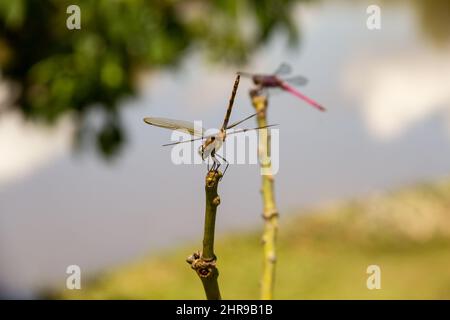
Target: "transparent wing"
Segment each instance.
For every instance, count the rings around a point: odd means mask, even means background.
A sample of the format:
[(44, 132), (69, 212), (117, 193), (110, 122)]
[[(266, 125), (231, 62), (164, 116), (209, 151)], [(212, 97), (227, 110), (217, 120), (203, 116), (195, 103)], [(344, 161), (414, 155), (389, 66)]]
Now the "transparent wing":
[(197, 137), (202, 137), (204, 133), (204, 129), (199, 126), (194, 126), (194, 122), (185, 121), (162, 118), (144, 117), (144, 122), (148, 124), (163, 128), (185, 132)]
[(227, 135), (237, 134), (239, 133), (243, 133), (248, 131), (259, 130), (269, 128), (276, 126), (278, 126), (278, 124), (270, 124), (272, 125), (267, 125), (259, 127), (243, 129), (239, 129), (231, 132), (227, 132)]
[(230, 129), (237, 126), (238, 125), (246, 121), (251, 118), (256, 116), (259, 113), (254, 113), (256, 114), (253, 114), (245, 118), (230, 125), (225, 129)]
[(291, 78), (286, 78), (282, 79), (282, 80), (287, 82), (293, 85), (299, 86), (303, 86), (307, 84), (308, 83), (308, 79), (304, 77), (299, 75), (300, 76), (289, 77)]
[[(278, 126), (278, 124), (271, 124), (273, 125), (268, 125), (259, 127), (244, 129), (240, 129), (229, 132), (227, 130), (227, 135), (229, 135), (241, 133), (249, 131), (258, 130), (259, 130), (276, 126)], [(213, 136), (216, 136), (216, 134), (212, 134), (212, 135), (205, 136), (202, 138), (198, 138), (182, 141), (175, 142), (166, 144), (162, 145), (164, 146), (171, 146), (183, 143), (188, 143), (200, 140), (206, 139)], [(255, 116), (257, 114), (255, 114), (251, 116)]]
[(198, 138), (182, 141), (173, 142), (173, 143), (164, 144), (161, 146), (168, 146), (177, 145), (183, 143), (188, 143), (201, 140), (206, 139), (214, 135), (209, 135), (207, 136), (206, 136)]
[(273, 87), (271, 88), (265, 88), (265, 93), (267, 96), (268, 97), (272, 96), (276, 96), (284, 93), (284, 90), (282, 88), (278, 87)]
[(291, 66), (289, 64), (282, 62), (284, 63), (281, 63), (274, 73), (274, 75), (280, 76), (290, 74), (292, 70)]

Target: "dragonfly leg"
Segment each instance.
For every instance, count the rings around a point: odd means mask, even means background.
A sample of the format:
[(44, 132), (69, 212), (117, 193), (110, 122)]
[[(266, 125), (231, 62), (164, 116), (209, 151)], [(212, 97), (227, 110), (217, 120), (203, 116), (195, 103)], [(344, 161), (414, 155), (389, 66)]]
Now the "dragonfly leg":
[(226, 172), (229, 165), (229, 162), (223, 157), (218, 154), (216, 154), (217, 156), (218, 157), (224, 161), (226, 165), (225, 169), (223, 173), (223, 175), (225, 175), (225, 171)]
[(212, 155), (213, 162), (214, 162), (212, 167), (212, 171), (213, 170), (217, 171), (219, 168), (221, 164), (214, 155), (213, 157)]
[(214, 149), (211, 153), (211, 157), (213, 161), (213, 165), (211, 169), (213, 171), (217, 171), (221, 164), (217, 159), (215, 156), (216, 156), (215, 150)]

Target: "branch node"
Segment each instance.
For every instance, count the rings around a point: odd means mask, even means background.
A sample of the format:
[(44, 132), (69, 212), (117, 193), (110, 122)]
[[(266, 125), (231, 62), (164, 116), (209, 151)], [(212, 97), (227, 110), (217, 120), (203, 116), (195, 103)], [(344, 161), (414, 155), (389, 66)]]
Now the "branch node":
[(213, 199), (213, 202), (212, 203), (217, 206), (220, 205), (220, 198), (221, 197), (217, 196)]
[(275, 264), (275, 263), (277, 259), (275, 254), (271, 254), (268, 258), (269, 262), (273, 264)]
[(192, 265), (194, 261), (200, 258), (200, 256), (201, 256), (199, 251), (198, 251), (196, 252), (195, 252), (191, 255), (187, 257), (186, 262), (190, 264), (191, 265)]
[(215, 224), (217, 207), (220, 203), (220, 198), (217, 192), (218, 185), (223, 175), (219, 170), (211, 170), (206, 174), (205, 181), (205, 192), (206, 196), (205, 217), (203, 240), (203, 247), (202, 251), (198, 251), (189, 256), (186, 261), (190, 264), (192, 269), (195, 270), (203, 285), (207, 300), (220, 300), (221, 298), (218, 282), (218, 277), (219, 273), (216, 264), (216, 257), (214, 253), (214, 246)]
[(275, 218), (279, 217), (279, 213), (275, 210), (271, 210), (273, 211), (269, 211), (265, 212), (261, 215), (264, 220), (267, 221), (272, 219)]
[(210, 170), (212, 171), (209, 171), (206, 177), (206, 179), (205, 184), (207, 188), (211, 188), (216, 187), (222, 177), (222, 173), (220, 171), (214, 170)]
[(211, 259), (206, 259), (201, 256), (200, 252), (197, 251), (190, 256), (188, 257), (187, 261), (191, 266), (192, 269), (196, 271), (196, 272), (200, 278), (207, 278), (211, 276), (218, 275), (218, 272), (216, 266), (216, 258), (214, 257)]

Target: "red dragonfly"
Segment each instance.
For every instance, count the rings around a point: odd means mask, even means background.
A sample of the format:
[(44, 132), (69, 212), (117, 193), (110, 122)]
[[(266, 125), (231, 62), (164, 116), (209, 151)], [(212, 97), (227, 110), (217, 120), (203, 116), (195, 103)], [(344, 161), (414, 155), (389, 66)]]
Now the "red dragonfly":
[(318, 103), (312, 99), (306, 96), (290, 85), (297, 85), (299, 86), (306, 85), (308, 81), (305, 77), (301, 76), (287, 77), (282, 77), (291, 73), (292, 69), (288, 64), (282, 63), (273, 74), (255, 74), (244, 72), (238, 72), (239, 75), (246, 77), (251, 78), (254, 84), (261, 90), (273, 88), (278, 88), (288, 92), (301, 99), (313, 107), (321, 111), (326, 111), (326, 109)]

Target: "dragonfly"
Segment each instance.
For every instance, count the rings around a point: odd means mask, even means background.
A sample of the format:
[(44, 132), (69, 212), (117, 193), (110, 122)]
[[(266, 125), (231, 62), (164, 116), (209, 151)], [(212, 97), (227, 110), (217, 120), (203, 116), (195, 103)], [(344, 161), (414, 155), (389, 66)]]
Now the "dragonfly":
[(291, 73), (292, 69), (287, 63), (282, 63), (273, 74), (256, 74), (245, 72), (238, 72), (238, 74), (244, 77), (251, 78), (254, 84), (261, 90), (273, 88), (278, 88), (288, 92), (304, 101), (311, 106), (321, 111), (326, 111), (326, 109), (321, 105), (314, 100), (301, 93), (300, 91), (293, 87), (293, 85), (302, 86), (308, 83), (308, 79), (302, 76), (285, 77)]
[[(234, 84), (223, 123), (219, 132), (209, 135), (205, 135), (205, 130), (192, 122), (186, 121), (163, 118), (148, 117), (144, 118), (144, 122), (150, 125), (168, 129), (190, 133), (195, 138), (187, 140), (164, 144), (163, 146), (171, 146), (183, 143), (188, 143), (200, 140), (204, 140), (198, 150), (198, 152), (203, 161), (208, 160), (208, 171), (217, 171), (222, 164), (217, 158), (221, 159), (226, 165), (225, 169), (223, 173), (224, 175), (230, 163), (216, 152), (222, 147), (227, 135), (242, 133), (253, 130), (260, 130), (276, 126), (276, 124), (268, 125), (252, 128), (240, 129), (229, 132), (229, 130), (234, 128), (244, 122), (258, 115), (258, 113), (253, 114), (229, 125), (230, 118), (241, 75), (237, 75)], [(209, 157), (213, 160), (212, 168), (209, 168)]]

